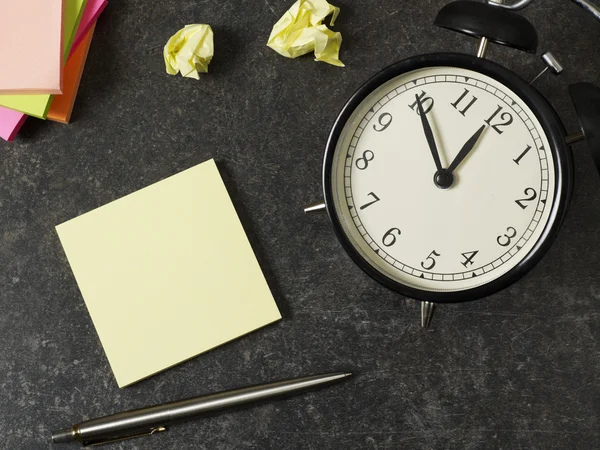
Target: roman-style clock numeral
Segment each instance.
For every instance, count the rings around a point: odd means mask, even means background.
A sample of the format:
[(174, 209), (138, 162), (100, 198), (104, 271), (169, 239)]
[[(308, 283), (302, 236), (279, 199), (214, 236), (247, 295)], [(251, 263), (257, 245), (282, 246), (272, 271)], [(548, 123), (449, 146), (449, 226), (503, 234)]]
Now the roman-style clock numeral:
[(466, 260), (462, 262), (462, 265), (466, 268), (474, 264), (474, 260), (475, 256), (480, 252), (478, 251), (471, 251), (473, 252), (468, 252), (462, 253), (462, 255), (465, 259)]
[(492, 123), (498, 114), (503, 110), (503, 106), (499, 105), (494, 113), (490, 117), (490, 118), (484, 121), (498, 133), (498, 134), (502, 134), (504, 131), (499, 128), (505, 127), (513, 123), (513, 116), (508, 112), (503, 112), (500, 116), (496, 123)]
[(465, 105), (461, 111), (458, 106), (462, 103), (466, 96), (470, 93), (469, 89), (465, 88), (463, 94), (459, 97), (457, 101), (451, 104), (454, 108), (458, 110), (463, 116), (465, 116), (467, 112), (475, 103), (478, 99), (478, 98), (474, 96), (470, 96), (472, 97), (469, 102), (468, 99), (464, 103)]
[(435, 266), (437, 262), (434, 257), (439, 257), (442, 255), (433, 250), (429, 255), (425, 261), (421, 262), (421, 265), (423, 269), (428, 270), (432, 270)]
[(384, 246), (389, 247), (393, 246), (397, 241), (397, 236), (398, 238), (401, 234), (401, 230), (397, 228), (391, 228), (391, 229), (387, 231), (383, 237), (382, 242)]
[(378, 118), (378, 124), (373, 124), (373, 129), (378, 132), (382, 132), (386, 130), (391, 124), (393, 120), (392, 114), (388, 113), (382, 113)]
[(518, 158), (513, 160), (518, 166), (523, 157), (525, 157), (527, 154), (532, 148), (529, 144), (526, 149), (524, 151)]
[(368, 168), (369, 164), (369, 162), (373, 160), (375, 157), (374, 153), (370, 150), (367, 150), (363, 152), (363, 156), (362, 157), (357, 159), (355, 164), (358, 169), (360, 170), (364, 170)]
[(529, 206), (524, 203), (526, 202), (530, 202), (536, 199), (537, 197), (537, 193), (535, 189), (531, 188), (527, 188), (526, 190), (525, 188), (524, 194), (528, 197), (514, 201), (523, 209), (525, 209)]
[(497, 242), (500, 246), (504, 247), (508, 247), (512, 242), (512, 238), (513, 240), (517, 235), (517, 231), (516, 229), (512, 227), (508, 227), (507, 230), (507, 234), (502, 235), (497, 237)]
[[(435, 102), (433, 98), (427, 96), (427, 92), (423, 91), (418, 96), (423, 108), (424, 113), (427, 114), (431, 111), (434, 106)], [(415, 112), (420, 115), (418, 108), (418, 103), (415, 99), (415, 102), (408, 106)]]
[(374, 200), (360, 207), (360, 210), (363, 210), (372, 205), (380, 201), (380, 199), (377, 195), (372, 192), (371, 192), (367, 195), (370, 196), (375, 199)]

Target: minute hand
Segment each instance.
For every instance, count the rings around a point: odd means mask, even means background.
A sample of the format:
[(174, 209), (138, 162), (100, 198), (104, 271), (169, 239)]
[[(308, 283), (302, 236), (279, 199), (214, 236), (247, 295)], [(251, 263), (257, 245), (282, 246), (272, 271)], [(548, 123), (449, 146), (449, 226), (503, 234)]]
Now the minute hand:
[(472, 151), (486, 127), (486, 125), (482, 125), (472, 137), (467, 141), (453, 161), (450, 165), (447, 170), (451, 173), (455, 172), (454, 171), (468, 155)]
[(422, 103), (418, 95), (416, 95), (416, 99), (418, 107), (418, 111), (421, 119), (425, 135), (431, 152), (438, 172), (443, 170), (438, 150), (436, 144), (432, 129), (427, 118), (423, 108)]

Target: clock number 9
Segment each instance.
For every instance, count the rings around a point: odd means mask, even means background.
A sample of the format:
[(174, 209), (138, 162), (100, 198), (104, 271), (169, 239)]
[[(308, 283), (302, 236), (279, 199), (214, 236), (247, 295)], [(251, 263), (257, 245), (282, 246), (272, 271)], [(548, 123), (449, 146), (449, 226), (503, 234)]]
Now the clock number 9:
[(368, 168), (369, 162), (373, 160), (375, 156), (373, 152), (371, 150), (367, 150), (363, 152), (363, 154), (362, 158), (358, 158), (355, 163), (356, 167), (360, 170), (364, 170)]
[(517, 235), (517, 231), (516, 229), (512, 227), (508, 227), (507, 230), (508, 234), (506, 234), (497, 238), (497, 241), (500, 246), (507, 247), (512, 243), (512, 239), (514, 239)]
[[(391, 125), (393, 118), (391, 114), (387, 113), (383, 113), (379, 116), (378, 120), (378, 124), (373, 125), (373, 129), (378, 132), (380, 132), (384, 131)], [(380, 128), (377, 128), (379, 124)]]
[(393, 246), (396, 242), (397, 240), (397, 236), (401, 236), (401, 230), (397, 228), (392, 228), (384, 235), (382, 241), (384, 246), (389, 247)]

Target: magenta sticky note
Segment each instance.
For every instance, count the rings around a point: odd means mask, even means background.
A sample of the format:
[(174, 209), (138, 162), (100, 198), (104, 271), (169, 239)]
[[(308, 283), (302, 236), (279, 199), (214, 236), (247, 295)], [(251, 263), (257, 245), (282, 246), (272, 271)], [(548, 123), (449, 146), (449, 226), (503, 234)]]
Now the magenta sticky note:
[(7, 141), (11, 141), (14, 139), (27, 117), (23, 113), (5, 108), (0, 108), (0, 137)]
[(60, 94), (62, 90), (63, 44), (63, 0), (22, 0), (14, 1), (0, 1), (0, 54), (2, 58), (2, 66), (0, 72), (0, 94)]
[(71, 49), (71, 54), (75, 51), (77, 47), (104, 9), (108, 4), (107, 0), (88, 0), (79, 26)]

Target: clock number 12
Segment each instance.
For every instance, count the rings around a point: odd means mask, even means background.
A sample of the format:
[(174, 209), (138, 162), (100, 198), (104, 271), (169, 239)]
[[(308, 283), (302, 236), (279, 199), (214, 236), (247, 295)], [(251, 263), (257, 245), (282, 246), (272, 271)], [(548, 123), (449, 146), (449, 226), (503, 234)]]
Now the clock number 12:
[(508, 112), (504, 112), (501, 114), (499, 119), (503, 122), (493, 124), (492, 122), (496, 117), (503, 109), (503, 107), (499, 105), (494, 113), (488, 119), (484, 121), (495, 130), (498, 134), (502, 134), (504, 132), (499, 128), (505, 127), (513, 123), (513, 116)]

